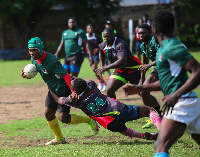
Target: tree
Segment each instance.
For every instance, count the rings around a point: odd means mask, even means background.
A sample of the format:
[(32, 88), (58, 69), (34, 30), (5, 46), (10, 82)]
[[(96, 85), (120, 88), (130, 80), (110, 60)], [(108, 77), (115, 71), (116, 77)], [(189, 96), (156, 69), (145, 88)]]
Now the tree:
[(199, 16), (200, 12), (199, 5), (200, 7), (200, 1), (198, 0), (173, 0), (175, 4), (175, 5), (179, 5), (183, 7), (181, 8), (185, 11), (186, 11), (188, 17), (194, 17)]
[(3, 25), (9, 25), (13, 28), (11, 30), (13, 29), (12, 33), (14, 33), (9, 37), (14, 37), (13, 41), (14, 45), (13, 44), (14, 48), (22, 48), (26, 47), (26, 44), (25, 44), (30, 36), (31, 32), (34, 30), (35, 24), (33, 23), (37, 23), (42, 17), (50, 8), (58, 3), (60, 3), (60, 0), (53, 0), (55, 1), (47, 0), (8, 0), (0, 0), (1, 5), (0, 6), (0, 11), (2, 19)]
[(37, 24), (48, 11), (54, 6), (61, 4), (65, 5), (70, 10), (70, 14), (72, 14), (72, 16), (77, 16), (81, 18), (87, 18), (98, 19), (98, 17), (103, 16), (101, 15), (107, 16), (114, 12), (117, 7), (119, 7), (119, 3), (123, 0), (77, 0), (79, 1), (73, 0), (0, 0), (0, 12), (3, 24), (3, 26), (8, 25), (9, 25), (13, 28), (12, 35), (14, 39), (13, 40), (14, 45), (12, 46), (15, 48), (26, 48), (27, 46), (27, 42), (30, 37), (34, 31), (34, 29)]

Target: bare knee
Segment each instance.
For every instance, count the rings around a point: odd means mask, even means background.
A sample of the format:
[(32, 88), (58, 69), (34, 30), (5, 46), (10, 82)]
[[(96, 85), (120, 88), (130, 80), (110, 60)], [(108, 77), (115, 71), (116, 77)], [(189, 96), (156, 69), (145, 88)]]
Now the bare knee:
[(70, 123), (71, 122), (71, 118), (70, 114), (66, 113), (58, 113), (58, 119), (63, 123)]
[(51, 120), (55, 119), (55, 112), (57, 111), (49, 110), (45, 110), (45, 116), (48, 122), (49, 121), (53, 121)]

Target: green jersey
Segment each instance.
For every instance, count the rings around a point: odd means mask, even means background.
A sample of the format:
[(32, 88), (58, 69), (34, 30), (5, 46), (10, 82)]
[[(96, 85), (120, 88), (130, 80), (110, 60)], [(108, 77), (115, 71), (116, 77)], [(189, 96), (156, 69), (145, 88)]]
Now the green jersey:
[(178, 89), (186, 82), (188, 78), (187, 71), (182, 68), (182, 66), (188, 62), (189, 60), (193, 58), (193, 56), (188, 52), (186, 48), (176, 37), (168, 39), (162, 41), (162, 46), (158, 49), (156, 59), (156, 66), (158, 71), (158, 75), (161, 85), (162, 90), (164, 94), (165, 95), (169, 95), (173, 93)]
[(150, 40), (149, 41), (145, 47), (145, 42), (142, 42), (141, 46), (140, 47), (143, 57), (148, 57), (150, 58), (152, 62), (156, 60), (156, 54), (159, 47), (159, 44), (156, 43), (154, 36), (151, 36)]
[(63, 78), (67, 73), (66, 69), (63, 67), (60, 61), (57, 57), (52, 54), (45, 52), (44, 52), (42, 56), (39, 59), (35, 60), (34, 61), (31, 57), (32, 64), (33, 64), (36, 66), (37, 70), (40, 74), (44, 81), (48, 86), (48, 88), (54, 91), (59, 95), (63, 94), (66, 90), (70, 90), (70, 89)]
[(81, 50), (82, 42), (80, 41), (85, 41), (87, 40), (86, 33), (85, 31), (79, 28), (75, 28), (77, 29), (71, 30), (69, 29), (64, 31), (62, 34), (62, 41), (64, 41), (65, 47), (65, 51), (66, 57), (69, 57), (75, 55), (79, 53), (82, 53), (82, 48)]

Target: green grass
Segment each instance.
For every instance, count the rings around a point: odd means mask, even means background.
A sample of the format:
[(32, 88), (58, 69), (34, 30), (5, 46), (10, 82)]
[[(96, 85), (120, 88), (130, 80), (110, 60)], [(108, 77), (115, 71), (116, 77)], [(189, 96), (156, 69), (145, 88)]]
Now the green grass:
[[(45, 142), (52, 139), (52, 133), (47, 124), (45, 118), (36, 118), (29, 120), (15, 120), (8, 124), (0, 124), (0, 135), (1, 139), (0, 144), (1, 145), (0, 152), (0, 156), (5, 157), (42, 157), (46, 156), (51, 157), (57, 156), (80, 157), (107, 157), (111, 156), (130, 157), (152, 157), (154, 153), (154, 145), (153, 141), (149, 141), (122, 136), (118, 133), (111, 132), (101, 127), (98, 135), (94, 136), (88, 124), (68, 125), (60, 123), (63, 135), (65, 135), (67, 141), (69, 141), (69, 144), (53, 146), (44, 146)], [(20, 72), (23, 67), (31, 61), (28, 60), (21, 61), (0, 61), (1, 67), (0, 65), (1, 76), (0, 87), (7, 86), (18, 86), (22, 87), (25, 85), (33, 85), (36, 83), (43, 83), (43, 81), (39, 75), (30, 80), (24, 79), (20, 76)], [(171, 157), (195, 157), (200, 156), (200, 148), (188, 135), (184, 134), (172, 147), (170, 150)], [(87, 59), (85, 58), (79, 77), (96, 80), (95, 76), (90, 67)], [(127, 126), (141, 132), (147, 131), (140, 127), (145, 124), (146, 117), (132, 122), (128, 122)], [(195, 58), (200, 62), (200, 52), (192, 52)], [(153, 127), (147, 130), (149, 132), (157, 132), (157, 128)], [(84, 114), (82, 112), (74, 111), (72, 113)], [(17, 143), (18, 139), (22, 139), (23, 143)], [(200, 94), (200, 88), (196, 90), (199, 96)], [(27, 147), (27, 143), (31, 143), (29, 147)], [(163, 95), (158, 95), (156, 96), (160, 97)]]

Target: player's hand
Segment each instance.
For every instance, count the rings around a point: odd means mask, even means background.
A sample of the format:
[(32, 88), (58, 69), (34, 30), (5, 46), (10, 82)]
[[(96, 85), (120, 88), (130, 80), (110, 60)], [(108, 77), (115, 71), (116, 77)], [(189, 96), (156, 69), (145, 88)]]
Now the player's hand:
[(57, 57), (58, 57), (58, 53), (53, 54)]
[(123, 87), (124, 94), (127, 96), (130, 95), (139, 94), (140, 93), (140, 89), (139, 86), (133, 85), (125, 85), (127, 86)]
[(98, 75), (104, 75), (105, 69), (106, 68), (102, 67), (97, 69), (96, 68), (95, 73)]
[(99, 48), (94, 48), (93, 51), (94, 56), (95, 55), (99, 52)]
[(24, 73), (24, 67), (21, 72), (21, 75), (23, 78), (30, 79), (32, 78), (27, 78), (25, 74)]
[(178, 101), (179, 98), (174, 94), (171, 95), (167, 95), (163, 97), (161, 101), (163, 102), (163, 104), (161, 108), (162, 111), (167, 113), (166, 114), (166, 116), (169, 112), (170, 108), (171, 108), (171, 114), (175, 105)]
[(140, 70), (140, 72), (146, 74), (146, 71), (151, 67), (150, 64), (144, 64), (137, 69)]
[(79, 99), (79, 95), (75, 92), (74, 92), (69, 96), (73, 101), (77, 102)]

